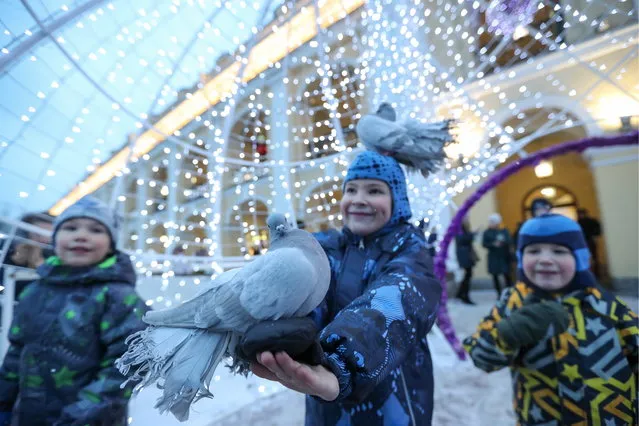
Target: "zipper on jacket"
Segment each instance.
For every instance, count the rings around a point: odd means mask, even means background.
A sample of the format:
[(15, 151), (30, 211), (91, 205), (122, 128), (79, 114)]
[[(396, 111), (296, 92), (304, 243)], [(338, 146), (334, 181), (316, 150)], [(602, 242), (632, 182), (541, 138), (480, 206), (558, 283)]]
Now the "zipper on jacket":
[(365, 248), (364, 242), (363, 238), (361, 238), (359, 244), (359, 248), (360, 250), (364, 250)]
[(412, 407), (412, 401), (410, 397), (405, 379), (403, 371), (403, 367), (400, 367), (400, 376), (402, 381), (402, 385), (405, 393), (407, 405), (408, 407), (412, 426), (417, 426), (414, 415)]

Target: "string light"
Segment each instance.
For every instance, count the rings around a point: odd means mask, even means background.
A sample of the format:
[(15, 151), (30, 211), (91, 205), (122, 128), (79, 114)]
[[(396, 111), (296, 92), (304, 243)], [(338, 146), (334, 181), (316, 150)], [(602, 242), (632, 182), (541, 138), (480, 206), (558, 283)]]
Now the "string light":
[[(34, 49), (18, 63), (27, 69), (49, 68), (10, 113), (0, 110), (19, 136), (1, 134), (0, 160), (19, 146), (44, 163), (39, 176), (29, 181), (21, 180), (10, 195), (27, 207), (38, 201), (28, 194), (53, 192), (68, 175), (79, 181), (86, 169), (94, 174), (75, 189), (93, 191), (107, 201), (117, 191), (116, 205), (124, 219), (122, 242), (134, 253), (134, 263), (141, 275), (162, 277), (161, 295), (146, 304), (163, 307), (184, 301), (182, 288), (200, 284), (176, 275), (176, 265), (184, 259), (200, 274), (213, 276), (269, 249), (265, 219), (271, 211), (282, 211), (311, 231), (341, 227), (340, 201), (343, 182), (350, 161), (362, 149), (354, 132), (357, 121), (383, 101), (391, 101), (402, 119), (436, 120), (455, 118), (458, 143), (448, 147), (445, 165), (426, 180), (410, 174), (408, 188), (415, 224), (424, 218), (438, 226), (445, 225), (456, 196), (486, 178), (489, 173), (536, 138), (558, 131), (611, 129), (616, 118), (607, 105), (622, 105), (629, 115), (639, 115), (639, 89), (630, 71), (636, 63), (633, 2), (594, 0), (578, 12), (568, 4), (541, 3), (529, 22), (515, 24), (510, 35), (485, 17), (494, 2), (451, 2), (326, 0), (317, 2), (320, 17), (315, 17), (315, 8), (288, 0), (267, 11), (265, 22), (257, 22), (262, 2), (161, 2), (144, 10), (111, 3), (88, 14), (56, 35), (56, 40), (116, 101), (108, 100), (84, 80), (76, 80), (76, 68), (66, 59)], [(0, 57), (12, 54), (25, 32), (0, 25), (3, 44)], [(79, 159), (62, 166), (56, 155), (72, 153)], [(74, 100), (72, 108), (62, 108), (61, 96)], [(265, 55), (251, 55), (251, 36), (259, 42), (253, 48)], [(30, 146), (34, 133), (46, 142)], [(47, 124), (57, 119), (61, 123), (49, 132)], [(72, 13), (73, 7), (62, 6), (63, 13)], [(184, 22), (200, 23), (185, 30)], [(11, 73), (17, 88), (21, 78)], [(245, 77), (236, 78), (244, 65)], [(109, 153), (124, 146), (110, 159)]]
[[(166, 209), (169, 191), (180, 191), (178, 198), (188, 205), (180, 209), (181, 217), (202, 215), (202, 220), (181, 228), (171, 224), (163, 228), (172, 232), (146, 239), (161, 253), (179, 244), (188, 253), (206, 250), (204, 242), (216, 241), (222, 252), (220, 258), (239, 256), (247, 258), (267, 248), (265, 217), (274, 207), (278, 198), (313, 230), (340, 226), (339, 204), (342, 181), (349, 161), (359, 149), (354, 131), (357, 120), (374, 105), (391, 97), (402, 116), (424, 119), (455, 118), (458, 122), (458, 143), (447, 148), (449, 159), (444, 167), (427, 182), (410, 180), (409, 192), (416, 219), (425, 218), (436, 224), (442, 222), (440, 215), (457, 195), (484, 178), (513, 152), (512, 141), (528, 137), (526, 126), (546, 113), (546, 119), (582, 127), (584, 121), (561, 109), (543, 109), (543, 99), (533, 113), (517, 107), (518, 101), (540, 97), (525, 84), (511, 85), (504, 83), (502, 70), (517, 62), (511, 58), (509, 64), (503, 65), (488, 52), (499, 47), (497, 41), (482, 46), (483, 52), (477, 58), (477, 39), (470, 36), (473, 23), (464, 22), (453, 26), (431, 26), (427, 22), (442, 22), (445, 10), (448, 18), (472, 16), (477, 18), (486, 12), (485, 6), (470, 8), (461, 4), (446, 6), (443, 11), (417, 4), (402, 10), (380, 2), (371, 3), (326, 31), (336, 46), (327, 46), (331, 63), (324, 64), (308, 49), (293, 53), (287, 59), (292, 66), (307, 69), (307, 75), (291, 74), (276, 78), (287, 93), (285, 115), (273, 116), (273, 89), (264, 83), (239, 85), (234, 97), (242, 100), (235, 117), (228, 118), (230, 96), (204, 114), (194, 117), (190, 125), (176, 133), (204, 146), (210, 155), (186, 151), (184, 160), (177, 165), (180, 180), (167, 186), (166, 165), (162, 183), (148, 182), (150, 188), (160, 185), (160, 193), (149, 198), (154, 215)], [(476, 86), (510, 111), (510, 121), (518, 124), (502, 126), (508, 119), (495, 120), (495, 110), (486, 99), (475, 103), (464, 83), (474, 77)], [(443, 64), (443, 59), (452, 49), (439, 55), (428, 47), (434, 38), (437, 43), (467, 45), (467, 51), (452, 55), (454, 64)], [(290, 188), (283, 185), (286, 175), (273, 173), (279, 160), (271, 155), (283, 148), (289, 151), (288, 177), (294, 177)], [(207, 217), (213, 210), (199, 210), (219, 196), (224, 206), (212, 221)], [(233, 119), (229, 141), (223, 141), (221, 129), (227, 119)], [(337, 118), (345, 137), (345, 147), (338, 143), (333, 118)], [(567, 84), (551, 73), (550, 83), (564, 93)], [(273, 139), (272, 129), (288, 128), (287, 138)], [(520, 49), (518, 60), (530, 60), (530, 50)], [(520, 29), (515, 32), (518, 40), (527, 38)], [(281, 61), (269, 67), (274, 71), (281, 69)], [(372, 96), (365, 98), (367, 84), (372, 88)], [(480, 25), (474, 32), (485, 33), (489, 30)], [(316, 50), (320, 45), (314, 41), (306, 46)], [(507, 77), (516, 78), (517, 72), (508, 70)], [(570, 89), (568, 96), (578, 96), (577, 89)], [(453, 41), (451, 29), (462, 36)], [(421, 38), (420, 27), (425, 29), (427, 40)], [(144, 208), (140, 215), (149, 217), (149, 210)], [(230, 208), (234, 213), (225, 215), (223, 211)], [(224, 165), (209, 168), (214, 163)]]

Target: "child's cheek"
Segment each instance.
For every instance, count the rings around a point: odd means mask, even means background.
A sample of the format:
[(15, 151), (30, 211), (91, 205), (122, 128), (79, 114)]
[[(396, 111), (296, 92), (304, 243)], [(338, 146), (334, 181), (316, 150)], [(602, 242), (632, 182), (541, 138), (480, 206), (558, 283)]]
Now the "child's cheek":
[(560, 266), (562, 270), (562, 278), (563, 276), (565, 282), (562, 284), (566, 284), (570, 283), (575, 276), (576, 274), (576, 267), (575, 262), (571, 260), (568, 260), (561, 263), (560, 262)]
[(528, 279), (532, 281), (533, 279), (533, 273), (535, 264), (535, 260), (528, 255), (524, 254), (522, 258), (522, 266), (524, 274)]

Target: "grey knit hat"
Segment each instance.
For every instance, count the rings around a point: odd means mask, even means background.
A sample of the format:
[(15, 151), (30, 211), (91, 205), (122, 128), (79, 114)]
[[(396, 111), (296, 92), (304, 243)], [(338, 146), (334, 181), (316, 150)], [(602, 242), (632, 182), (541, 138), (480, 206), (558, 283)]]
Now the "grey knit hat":
[(110, 235), (111, 241), (111, 245), (114, 250), (117, 246), (117, 240), (119, 225), (119, 221), (115, 212), (104, 203), (98, 199), (92, 196), (85, 196), (74, 204), (69, 207), (65, 210), (55, 219), (52, 239), (54, 246), (57, 232), (62, 224), (70, 219), (79, 218), (89, 218), (97, 221), (106, 227)]

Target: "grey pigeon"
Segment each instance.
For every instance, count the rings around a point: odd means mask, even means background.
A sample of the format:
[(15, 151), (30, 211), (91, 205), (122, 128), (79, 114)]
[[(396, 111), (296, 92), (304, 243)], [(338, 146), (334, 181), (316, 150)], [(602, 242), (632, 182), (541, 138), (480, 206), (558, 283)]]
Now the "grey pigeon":
[(408, 167), (409, 171), (419, 171), (426, 177), (440, 166), (445, 158), (444, 147), (454, 139), (450, 132), (453, 123), (452, 119), (433, 123), (423, 123), (416, 120), (407, 120), (397, 124), (395, 111), (389, 103), (381, 103), (375, 115), (365, 115), (359, 121), (356, 128), (357, 136), (368, 149), (373, 150), (385, 155), (391, 155), (398, 161)]
[[(136, 369), (129, 380), (141, 380), (140, 388), (156, 381), (164, 393), (155, 406), (162, 412), (170, 410), (180, 422), (188, 420), (190, 404), (203, 397), (212, 397), (209, 384), (217, 366), (224, 357), (233, 355), (237, 344), (246, 330), (259, 321), (306, 316), (323, 301), (330, 282), (330, 264), (322, 248), (310, 233), (290, 226), (284, 215), (272, 213), (267, 219), (270, 235), (270, 246), (268, 251), (243, 267), (227, 271), (212, 281), (208, 287), (190, 300), (172, 309), (148, 312), (143, 319), (150, 327), (127, 338), (128, 350), (115, 364), (125, 376), (131, 368)], [(248, 366), (237, 360), (234, 365), (236, 372), (246, 373)]]

